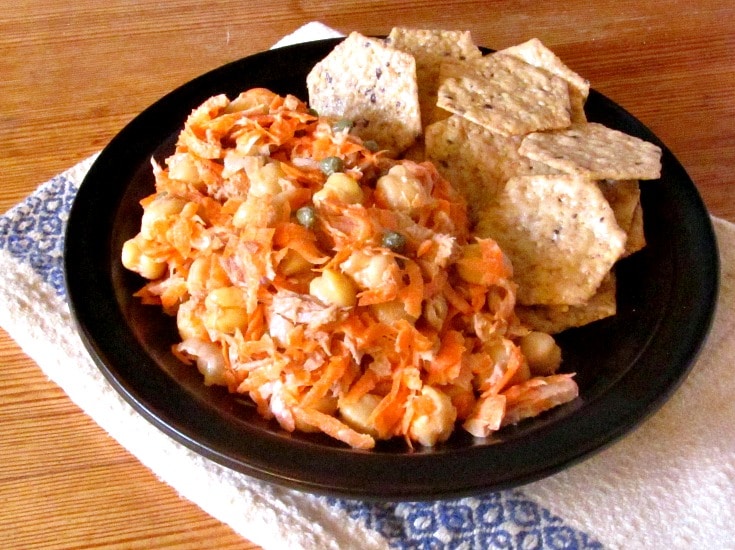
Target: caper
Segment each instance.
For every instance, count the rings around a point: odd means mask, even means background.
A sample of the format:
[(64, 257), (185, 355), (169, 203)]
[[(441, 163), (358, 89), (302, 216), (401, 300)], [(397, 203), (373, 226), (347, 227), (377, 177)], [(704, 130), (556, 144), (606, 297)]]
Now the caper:
[(363, 145), (370, 151), (372, 152), (376, 152), (379, 150), (379, 146), (377, 142), (373, 140), (366, 140), (368, 141), (364, 141)]
[(307, 110), (307, 114), (308, 114), (315, 117), (319, 117), (319, 114), (317, 110), (313, 108), (308, 108)]
[(296, 217), (299, 224), (307, 228), (312, 228), (316, 222), (316, 213), (315, 209), (311, 206), (307, 205), (299, 208), (296, 212)]
[(332, 127), (333, 131), (337, 132), (345, 130), (350, 130), (354, 126), (354, 122), (351, 120), (343, 118), (334, 123)]
[(325, 175), (329, 176), (337, 172), (342, 172), (344, 167), (344, 163), (342, 159), (335, 156), (330, 156), (332, 157), (327, 157), (321, 160), (319, 164), (321, 170)]
[(393, 231), (386, 231), (383, 235), (381, 245), (384, 247), (389, 249), (394, 252), (399, 253), (403, 252), (405, 248), (406, 244), (406, 240), (405, 236), (400, 233)]

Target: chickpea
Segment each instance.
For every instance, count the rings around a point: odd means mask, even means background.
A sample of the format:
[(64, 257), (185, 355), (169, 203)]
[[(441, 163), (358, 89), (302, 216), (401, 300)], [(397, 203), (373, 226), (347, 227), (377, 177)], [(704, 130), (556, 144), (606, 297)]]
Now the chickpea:
[(168, 195), (159, 195), (150, 203), (145, 207), (141, 222), (141, 228), (140, 233), (143, 238), (148, 239), (154, 239), (157, 234), (155, 226), (158, 221), (181, 212), (187, 203), (184, 199)]
[(416, 321), (416, 318), (408, 314), (402, 301), (389, 301), (370, 305), (369, 308), (379, 322), (387, 325), (392, 326), (399, 320), (405, 320), (412, 324)]
[(138, 265), (142, 251), (139, 245), (135, 239), (130, 239), (123, 244), (121, 255), (121, 260), (124, 267), (130, 270), (137, 271)]
[(190, 266), (187, 278), (187, 288), (190, 294), (193, 294), (221, 287), (230, 285), (230, 281), (225, 271), (222, 267), (217, 256), (210, 255), (197, 257)]
[(284, 276), (288, 277), (308, 272), (312, 268), (312, 264), (305, 259), (300, 253), (292, 249), (288, 249), (285, 255), (278, 264), (278, 269)]
[(227, 386), (227, 380), (225, 376), (226, 369), (224, 357), (220, 348), (213, 343), (205, 342), (203, 349), (200, 349), (196, 359), (197, 368), (204, 377), (204, 382), (205, 386), (218, 385)]
[(279, 220), (283, 219), (285, 213), (284, 211), (283, 204), (278, 201), (271, 201), (265, 200), (253, 194), (248, 196), (246, 200), (239, 205), (233, 216), (232, 225), (239, 229), (256, 224), (260, 226), (264, 226), (273, 227)]
[(544, 376), (554, 374), (561, 364), (561, 350), (551, 335), (543, 332), (533, 331), (526, 335), (521, 340), (520, 347), (529, 365), (530, 370), (533, 375), (540, 376)]
[(143, 252), (137, 239), (130, 239), (124, 243), (121, 254), (121, 259), (122, 263), (125, 268), (138, 273), (143, 277), (150, 280), (154, 280), (159, 278), (164, 275), (167, 267), (166, 262), (157, 261), (152, 258)]
[(204, 317), (204, 324), (207, 329), (233, 334), (237, 329), (243, 329), (247, 324), (249, 319), (245, 307), (246, 305), (242, 290), (236, 287), (230, 286), (214, 289), (208, 294), (204, 302), (206, 310)]
[(350, 277), (338, 271), (331, 269), (325, 269), (320, 276), (312, 280), (309, 287), (310, 294), (326, 304), (333, 304), (342, 307), (351, 307), (355, 305), (357, 301), (356, 295), (357, 291), (354, 283)]
[(200, 180), (199, 172), (191, 156), (187, 153), (177, 153), (168, 158), (166, 161), (169, 170), (168, 174), (171, 179), (183, 181), (189, 183), (198, 183)]
[(257, 169), (247, 171), (250, 182), (249, 193), (258, 196), (262, 196), (269, 195), (273, 196), (277, 195), (283, 191), (279, 178), (285, 176), (278, 163), (268, 163)]
[(251, 210), (253, 206), (251, 201), (244, 200), (238, 207), (233, 216), (232, 225), (236, 228), (240, 229), (246, 227), (248, 224), (249, 219), (251, 219)]
[(221, 348), (216, 344), (204, 338), (199, 339), (189, 339), (179, 344), (178, 350), (191, 355), (195, 357), (197, 368), (204, 378), (204, 382), (205, 386), (218, 385), (227, 385), (225, 359)]
[(364, 199), (364, 194), (358, 182), (353, 178), (347, 174), (340, 172), (335, 172), (327, 178), (322, 189), (316, 192), (313, 197), (313, 201), (317, 203), (331, 196), (347, 204), (356, 204), (361, 203)]
[(429, 202), (432, 198), (419, 180), (411, 176), (405, 166), (397, 165), (389, 170), (387, 174), (378, 179), (376, 184), (375, 197), (376, 202), (379, 206), (392, 209), (411, 214)]
[(415, 415), (410, 424), (408, 434), (410, 438), (425, 446), (432, 446), (449, 438), (453, 430), (457, 416), (457, 412), (449, 396), (442, 392), (430, 386), (423, 386), (420, 394), (413, 398), (420, 401), (417, 408), (423, 412)]
[(141, 254), (138, 266), (138, 271), (142, 277), (151, 280), (157, 279), (161, 277), (165, 274), (167, 267), (166, 262), (160, 262), (153, 259), (149, 256), (145, 254)]
[(188, 300), (179, 306), (176, 317), (177, 327), (182, 340), (193, 339), (204, 340), (208, 339), (208, 334), (201, 317), (201, 312), (203, 308), (201, 303), (194, 300)]
[(218, 311), (208, 311), (205, 315), (204, 323), (207, 328), (217, 331), (229, 334), (233, 334), (238, 329), (242, 329), (247, 325), (248, 317), (244, 309), (240, 308), (225, 308)]
[(344, 422), (356, 431), (378, 437), (377, 431), (370, 421), (371, 415), (382, 399), (380, 396), (369, 393), (364, 395), (357, 401), (353, 403), (340, 403), (339, 408), (339, 412), (341, 417)]
[(395, 273), (397, 266), (394, 257), (388, 254), (384, 254), (380, 252), (375, 253), (371, 253), (361, 250), (357, 250), (350, 255), (348, 259), (343, 262), (340, 267), (344, 272), (353, 278), (360, 288), (367, 289), (375, 289), (388, 282)]
[(238, 207), (233, 216), (232, 225), (236, 228), (240, 229), (246, 227), (248, 223), (251, 218), (251, 210), (253, 207), (252, 201), (244, 200)]
[(238, 287), (231, 286), (214, 289), (208, 294), (205, 300), (205, 304), (208, 308), (219, 307), (224, 308), (245, 307), (245, 300), (242, 291)]

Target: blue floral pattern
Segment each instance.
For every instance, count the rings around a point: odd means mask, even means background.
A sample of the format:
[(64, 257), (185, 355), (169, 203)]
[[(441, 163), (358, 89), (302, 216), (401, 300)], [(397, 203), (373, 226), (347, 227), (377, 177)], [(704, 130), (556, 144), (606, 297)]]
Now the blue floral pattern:
[(69, 213), (77, 188), (66, 176), (60, 175), (39, 187), (32, 195), (0, 217), (0, 249), (6, 250), (21, 262), (26, 263), (48, 283), (60, 296), (65, 297), (63, 269), (64, 233)]
[[(470, 498), (431, 502), (374, 503), (332, 498), (324, 498), (326, 505), (344, 512), (367, 527), (381, 534), (393, 548), (404, 550), (541, 549), (578, 550), (601, 549), (602, 545), (587, 534), (571, 527), (561, 518), (529, 499), (520, 490), (508, 490)], [(64, 232), (69, 213), (77, 188), (73, 180), (62, 173), (38, 188), (32, 195), (0, 217), (0, 249), (7, 251), (20, 262), (27, 264), (62, 297), (65, 297), (63, 266)]]
[(526, 497), (520, 490), (507, 490), (476, 497), (432, 502), (372, 503), (340, 499), (330, 499), (331, 505), (346, 512), (351, 517), (384, 536), (392, 548), (404, 550), (471, 550), (475, 549), (542, 550), (582, 550), (603, 549), (602, 545), (584, 532), (576, 530), (565, 524), (564, 520)]

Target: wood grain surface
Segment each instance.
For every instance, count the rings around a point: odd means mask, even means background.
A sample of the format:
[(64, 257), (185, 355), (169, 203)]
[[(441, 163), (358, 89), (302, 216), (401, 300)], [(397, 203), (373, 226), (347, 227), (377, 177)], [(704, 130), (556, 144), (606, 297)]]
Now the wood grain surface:
[[(712, 214), (735, 222), (735, 22), (735, 4), (731, 1), (567, 1), (563, 3), (518, 1), (376, 1), (286, 0), (276, 3), (172, 0), (104, 1), (23, 0), (3, 3), (0, 13), (0, 213), (22, 200), (41, 183), (100, 149), (135, 115), (176, 86), (225, 63), (265, 49), (306, 22), (318, 20), (339, 30), (385, 35), (393, 25), (471, 30), (476, 43), (498, 49), (537, 36), (598, 90), (620, 104), (652, 129), (684, 164)], [(100, 429), (56, 387), (4, 332), (0, 331), (0, 538), (5, 548), (94, 548), (249, 549), (258, 548), (177, 495)]]

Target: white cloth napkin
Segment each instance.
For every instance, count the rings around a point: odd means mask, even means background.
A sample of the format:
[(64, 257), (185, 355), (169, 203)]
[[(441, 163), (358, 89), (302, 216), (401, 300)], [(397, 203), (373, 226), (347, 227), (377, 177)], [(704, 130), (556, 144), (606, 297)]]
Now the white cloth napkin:
[[(0, 219), (0, 324), (52, 380), (105, 430), (167, 484), (248, 539), (268, 549), (480, 548), (631, 548), (642, 549), (735, 548), (735, 384), (732, 359), (735, 355), (735, 224), (713, 218), (721, 253), (721, 292), (712, 332), (693, 370), (671, 399), (636, 431), (590, 459), (549, 478), (515, 489), (470, 498), (424, 503), (370, 503), (310, 495), (263, 483), (218, 465), (175, 442), (143, 419), (111, 388), (88, 355), (75, 330), (64, 296), (62, 266), (64, 224), (76, 191), (93, 160), (89, 159), (48, 181)], [(275, 46), (340, 35), (319, 23), (309, 23)]]

